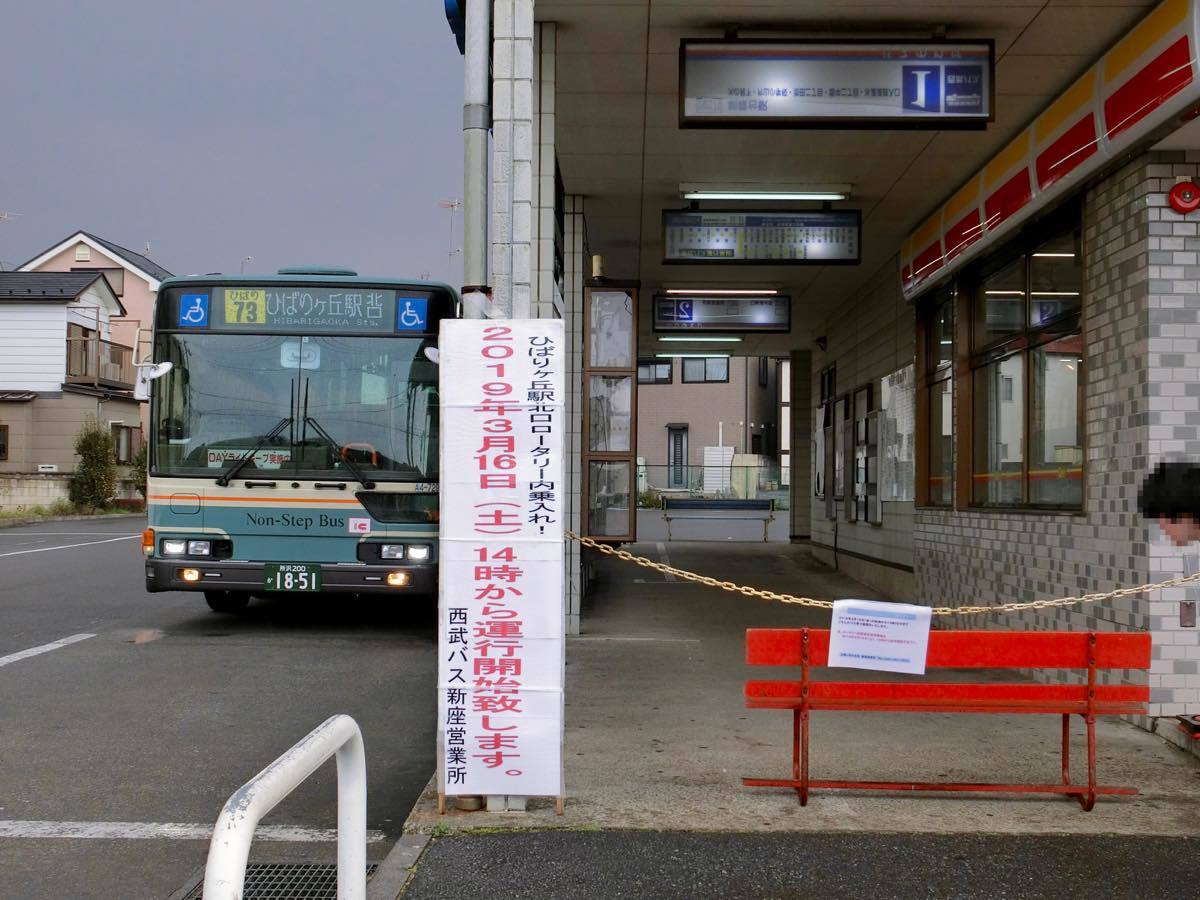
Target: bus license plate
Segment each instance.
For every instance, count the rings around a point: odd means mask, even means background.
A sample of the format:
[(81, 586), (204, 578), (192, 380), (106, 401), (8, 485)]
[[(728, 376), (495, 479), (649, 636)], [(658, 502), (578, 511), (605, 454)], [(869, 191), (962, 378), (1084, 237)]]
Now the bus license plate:
[(318, 566), (303, 564), (266, 564), (265, 569), (265, 589), (269, 591), (320, 591), (320, 570)]

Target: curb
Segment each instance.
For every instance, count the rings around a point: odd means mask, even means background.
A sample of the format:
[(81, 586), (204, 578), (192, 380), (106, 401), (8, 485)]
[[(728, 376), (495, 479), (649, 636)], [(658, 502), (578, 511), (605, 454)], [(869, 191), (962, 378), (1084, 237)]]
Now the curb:
[(101, 521), (120, 520), (145, 517), (145, 511), (135, 513), (128, 513), (93, 515), (43, 516), (34, 516), (0, 520), (0, 529), (24, 526), (34, 524), (79, 521)]
[(367, 900), (396, 900), (403, 892), (414, 873), (417, 862), (431, 839), (429, 835), (404, 834), (397, 841), (367, 883)]

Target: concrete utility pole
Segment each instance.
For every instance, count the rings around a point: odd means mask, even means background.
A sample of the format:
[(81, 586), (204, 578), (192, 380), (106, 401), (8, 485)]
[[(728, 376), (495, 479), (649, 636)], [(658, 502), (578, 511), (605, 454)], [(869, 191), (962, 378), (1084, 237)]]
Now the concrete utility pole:
[[(465, 168), (464, 173), (464, 286), (483, 286), (488, 284), (488, 135), (491, 122), (490, 95), (491, 0), (472, 0), (466, 4), (464, 53), (465, 59), (463, 132), (464, 136)], [(463, 313), (468, 317), (481, 316), (482, 310), (466, 308)]]

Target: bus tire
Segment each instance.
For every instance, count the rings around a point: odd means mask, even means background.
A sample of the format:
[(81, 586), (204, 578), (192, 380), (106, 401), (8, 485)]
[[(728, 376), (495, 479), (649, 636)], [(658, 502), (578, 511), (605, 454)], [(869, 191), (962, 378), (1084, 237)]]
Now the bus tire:
[(205, 591), (204, 595), (209, 608), (218, 613), (237, 614), (245, 611), (249, 603), (250, 597), (248, 592), (226, 591)]

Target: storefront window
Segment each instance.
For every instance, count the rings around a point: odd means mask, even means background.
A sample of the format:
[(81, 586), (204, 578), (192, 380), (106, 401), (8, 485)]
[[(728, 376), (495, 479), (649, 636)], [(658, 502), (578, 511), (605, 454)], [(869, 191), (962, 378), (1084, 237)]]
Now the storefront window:
[(1080, 310), (1082, 276), (1081, 255), (1078, 251), (1078, 233), (1054, 238), (1039, 247), (1031, 254), (1029, 262), (1030, 282), (1029, 326), (1039, 328), (1066, 314), (1076, 313)]
[(1044, 345), (1031, 353), (1030, 448), (1029, 490), (1031, 504), (1080, 507), (1083, 497), (1082, 471), (1083, 455), (1079, 413), (1079, 394), (1082, 343), (1079, 335), (1071, 335)]
[(1083, 347), (1079, 326), (1083, 287), (1079, 229), (1072, 228), (1029, 243), (1024, 252), (979, 283), (976, 310), (985, 320), (976, 319), (972, 352), (972, 504), (1079, 509), (1083, 504), (1083, 452), (1080, 394)]
[(973, 502), (978, 505), (1017, 505), (1023, 503), (1024, 423), (1023, 405), (1024, 393), (1023, 355), (1018, 354), (976, 369), (974, 373), (974, 406), (975, 410)]
[(1020, 258), (982, 279), (976, 290), (974, 343), (976, 347), (985, 347), (1007, 338), (1014, 336), (1023, 330), (1025, 318), (1025, 302), (1026, 296), (1024, 259)]
[(953, 499), (953, 384), (949, 377), (929, 387), (929, 409), (928, 478), (929, 482), (928, 501), (930, 505), (951, 506)]

